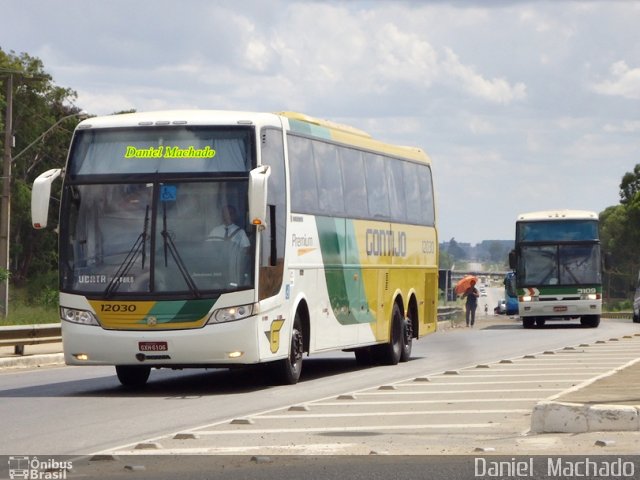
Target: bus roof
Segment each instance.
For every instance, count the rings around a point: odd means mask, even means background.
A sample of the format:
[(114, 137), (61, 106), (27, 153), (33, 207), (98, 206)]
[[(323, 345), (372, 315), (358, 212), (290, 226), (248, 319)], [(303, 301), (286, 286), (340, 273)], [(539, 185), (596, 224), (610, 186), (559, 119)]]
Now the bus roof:
[(421, 149), (417, 147), (402, 146), (385, 143), (374, 139), (367, 133), (363, 131), (350, 126), (341, 124), (326, 120), (318, 119), (301, 113), (285, 111), (277, 113), (288, 119), (290, 128), (293, 131), (321, 138), (333, 140), (340, 143), (378, 152), (400, 157), (419, 161), (425, 163), (431, 163), (428, 155)]
[(315, 118), (301, 113), (284, 111), (275, 113), (248, 112), (244, 111), (202, 110), (171, 110), (127, 113), (93, 117), (80, 122), (77, 129), (157, 126), (186, 125), (263, 125), (284, 126), (295, 132), (335, 141), (344, 144), (426, 163), (430, 163), (430, 159), (422, 149), (415, 147), (400, 146), (389, 144), (373, 139), (368, 133), (350, 126)]
[(90, 128), (106, 128), (150, 126), (191, 125), (250, 125), (258, 123), (276, 125), (280, 126), (281, 122), (276, 115), (269, 113), (264, 113), (237, 111), (207, 110), (190, 109), (192, 110), (172, 110), (126, 113), (94, 117), (84, 120), (77, 127), (81, 129)]
[(532, 212), (519, 214), (516, 221), (537, 221), (560, 220), (568, 220), (589, 219), (598, 220), (598, 215), (596, 212), (583, 210), (574, 210), (565, 209), (561, 210), (552, 210)]

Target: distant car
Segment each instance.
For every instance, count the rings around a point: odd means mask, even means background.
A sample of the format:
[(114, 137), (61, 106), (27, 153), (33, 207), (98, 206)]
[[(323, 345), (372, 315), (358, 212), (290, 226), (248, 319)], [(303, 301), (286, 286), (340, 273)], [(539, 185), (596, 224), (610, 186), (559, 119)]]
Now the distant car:
[(501, 315), (506, 313), (506, 303), (504, 299), (501, 299), (498, 303), (498, 304), (494, 309), (494, 314), (499, 314)]

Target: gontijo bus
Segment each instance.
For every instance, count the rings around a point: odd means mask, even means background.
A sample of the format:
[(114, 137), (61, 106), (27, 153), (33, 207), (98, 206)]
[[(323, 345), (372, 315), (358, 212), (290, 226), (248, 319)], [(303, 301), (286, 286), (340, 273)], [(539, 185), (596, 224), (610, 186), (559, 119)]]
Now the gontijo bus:
[(544, 325), (547, 320), (579, 318), (583, 326), (598, 327), (600, 320), (602, 305), (602, 293), (601, 258), (598, 215), (594, 212), (574, 210), (559, 210), (527, 213), (519, 215), (516, 222), (515, 250), (510, 253), (510, 266), (515, 269), (519, 314), (525, 328)]
[(35, 228), (46, 227), (52, 180), (63, 174), (59, 224), (60, 309), (65, 360), (70, 365), (114, 365), (121, 384), (128, 386), (144, 385), (152, 368), (223, 367), (268, 362), (277, 381), (292, 384), (299, 380), (303, 355), (339, 349), (355, 352), (357, 361), (393, 364), (409, 359), (413, 340), (436, 330), (438, 265), (438, 244), (430, 159), (421, 149), (384, 144), (357, 129), (288, 112), (278, 114), (216, 111), (168, 111), (95, 117), (81, 122), (75, 130), (65, 169), (45, 171), (33, 184), (32, 217)]

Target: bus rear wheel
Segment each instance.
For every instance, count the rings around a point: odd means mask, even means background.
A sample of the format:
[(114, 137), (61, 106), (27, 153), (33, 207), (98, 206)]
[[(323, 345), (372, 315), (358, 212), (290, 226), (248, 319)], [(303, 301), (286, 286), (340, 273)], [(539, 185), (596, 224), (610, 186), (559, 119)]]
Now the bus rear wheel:
[(151, 368), (147, 366), (119, 365), (115, 367), (117, 376), (120, 382), (123, 386), (132, 388), (141, 387), (145, 385), (149, 377)]
[(276, 381), (281, 384), (288, 385), (296, 384), (299, 380), (301, 374), (304, 349), (304, 339), (301, 320), (298, 313), (296, 313), (291, 336), (290, 352), (287, 358), (277, 361), (273, 364)]
[(405, 344), (404, 336), (405, 338), (405, 320), (398, 304), (396, 303), (393, 307), (391, 322), (390, 338), (388, 343), (377, 346), (375, 351), (377, 359), (382, 363), (388, 365), (396, 365), (401, 359)]
[(401, 355), (399, 361), (402, 362), (406, 362), (410, 360), (412, 350), (413, 324), (411, 318), (407, 317), (403, 319), (402, 344)]

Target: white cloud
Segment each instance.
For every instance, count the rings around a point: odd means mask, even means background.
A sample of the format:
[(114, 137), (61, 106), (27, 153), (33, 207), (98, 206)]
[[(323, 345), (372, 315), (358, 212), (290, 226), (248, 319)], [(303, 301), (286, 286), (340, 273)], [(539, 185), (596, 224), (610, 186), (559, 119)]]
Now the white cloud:
[(611, 78), (593, 85), (593, 90), (598, 93), (606, 95), (619, 96), (635, 100), (640, 99), (640, 67), (630, 68), (625, 61), (617, 61), (610, 68)]
[(618, 124), (614, 124), (608, 123), (603, 126), (603, 130), (608, 133), (633, 133), (640, 132), (640, 121), (624, 121)]
[(477, 135), (492, 134), (496, 133), (498, 131), (496, 126), (486, 118), (475, 115), (473, 115), (468, 118), (467, 124), (469, 129), (472, 133)]
[(486, 79), (475, 71), (473, 67), (463, 65), (456, 54), (451, 49), (445, 48), (445, 59), (443, 63), (443, 68), (446, 73), (454, 82), (459, 84), (467, 93), (496, 103), (507, 104), (515, 100), (523, 100), (526, 96), (526, 86), (521, 82), (511, 85), (503, 78), (495, 78), (491, 80)]

